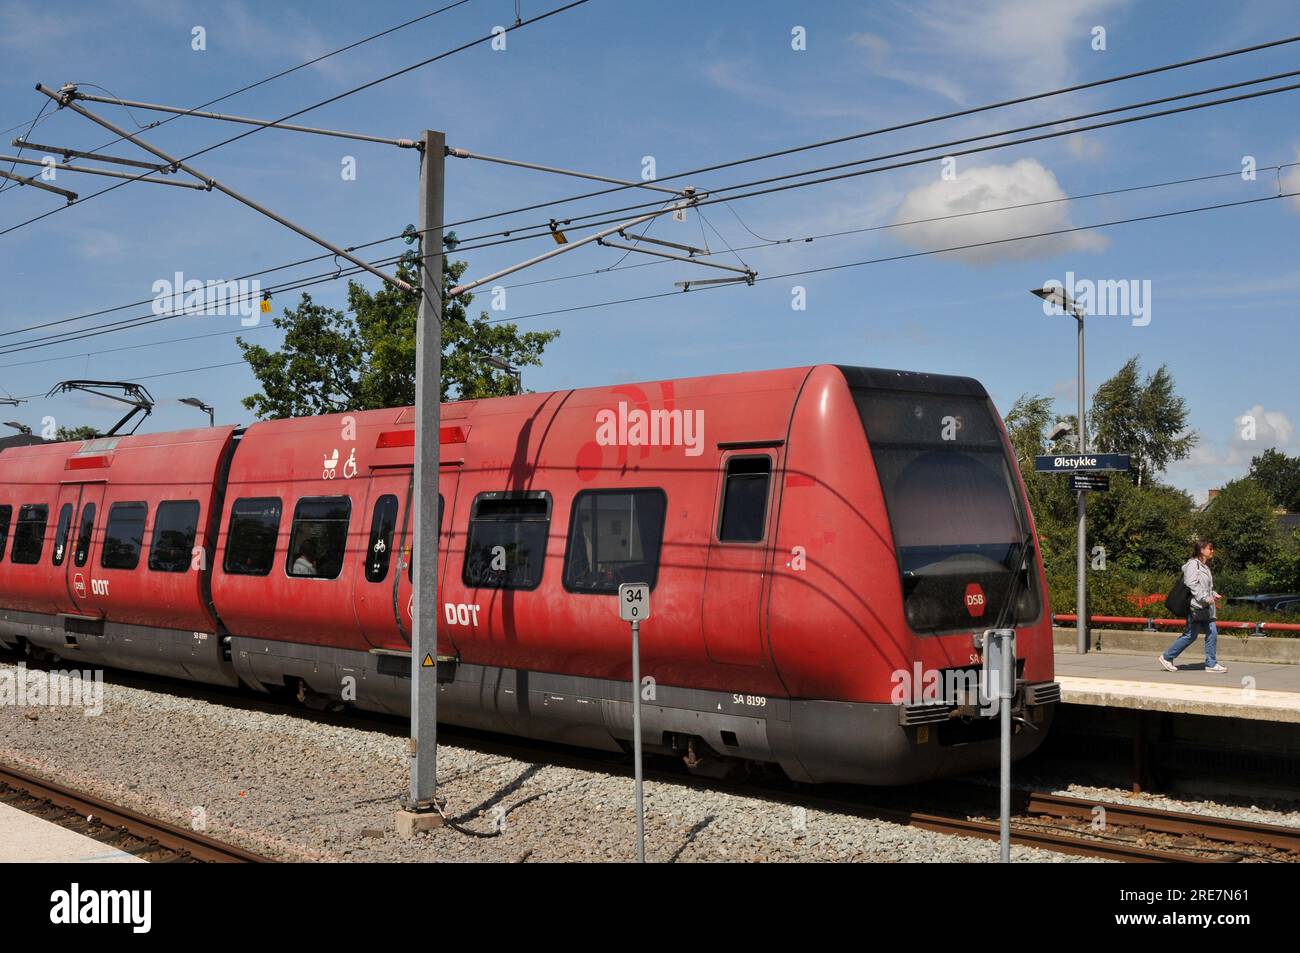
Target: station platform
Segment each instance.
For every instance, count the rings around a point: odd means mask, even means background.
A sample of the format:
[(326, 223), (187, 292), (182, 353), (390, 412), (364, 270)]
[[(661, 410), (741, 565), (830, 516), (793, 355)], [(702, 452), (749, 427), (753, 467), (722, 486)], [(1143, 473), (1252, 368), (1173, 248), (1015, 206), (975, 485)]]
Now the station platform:
[(1273, 797), (1290, 802), (1300, 798), (1300, 638), (1220, 633), (1217, 658), (1229, 671), (1217, 674), (1204, 670), (1204, 639), (1199, 639), (1174, 661), (1179, 671), (1166, 672), (1157, 658), (1176, 639), (1178, 632), (1092, 629), (1093, 650), (1079, 656), (1074, 628), (1055, 630), (1055, 679), (1061, 686), (1061, 699), (1050, 736), (1038, 755), (1061, 769), (1104, 778), (1134, 792), (1157, 791), (1246, 798)]
[(144, 863), (141, 859), (5, 804), (0, 804), (0, 863)]
[(1250, 643), (1265, 641), (1276, 645), (1232, 645), (1243, 641), (1221, 634), (1219, 640), (1220, 661), (1230, 670), (1220, 675), (1205, 671), (1203, 639), (1192, 645), (1176, 661), (1180, 671), (1173, 673), (1162, 670), (1156, 657), (1176, 638), (1172, 633), (1099, 632), (1101, 647), (1081, 656), (1075, 653), (1073, 630), (1058, 630), (1055, 655), (1055, 670), (1065, 704), (1166, 712), (1283, 723), (1300, 724), (1300, 665), (1293, 662), (1296, 640), (1250, 639)]

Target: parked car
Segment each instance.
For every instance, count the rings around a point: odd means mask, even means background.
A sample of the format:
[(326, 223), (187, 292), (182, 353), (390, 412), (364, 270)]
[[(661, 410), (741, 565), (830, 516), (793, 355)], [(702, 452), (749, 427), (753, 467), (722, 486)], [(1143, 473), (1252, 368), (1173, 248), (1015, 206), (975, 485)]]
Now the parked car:
[(1300, 593), (1268, 593), (1234, 597), (1228, 600), (1229, 605), (1258, 609), (1266, 611), (1300, 612)]

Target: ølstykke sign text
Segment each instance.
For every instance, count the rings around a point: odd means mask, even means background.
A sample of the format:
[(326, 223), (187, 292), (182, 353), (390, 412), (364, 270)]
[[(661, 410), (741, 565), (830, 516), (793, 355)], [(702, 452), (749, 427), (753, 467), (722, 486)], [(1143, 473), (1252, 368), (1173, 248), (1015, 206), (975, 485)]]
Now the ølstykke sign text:
[(1086, 454), (1064, 454), (1039, 456), (1035, 457), (1035, 471), (1042, 472), (1117, 471), (1130, 471), (1130, 454), (1106, 453)]

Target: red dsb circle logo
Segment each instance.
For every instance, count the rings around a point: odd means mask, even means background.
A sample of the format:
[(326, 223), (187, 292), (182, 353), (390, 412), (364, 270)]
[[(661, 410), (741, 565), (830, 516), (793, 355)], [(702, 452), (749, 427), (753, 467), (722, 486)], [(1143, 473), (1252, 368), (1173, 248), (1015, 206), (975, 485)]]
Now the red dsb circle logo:
[(986, 604), (986, 597), (981, 585), (977, 583), (972, 583), (967, 585), (965, 593), (965, 602), (968, 613), (975, 618), (979, 618), (983, 616)]

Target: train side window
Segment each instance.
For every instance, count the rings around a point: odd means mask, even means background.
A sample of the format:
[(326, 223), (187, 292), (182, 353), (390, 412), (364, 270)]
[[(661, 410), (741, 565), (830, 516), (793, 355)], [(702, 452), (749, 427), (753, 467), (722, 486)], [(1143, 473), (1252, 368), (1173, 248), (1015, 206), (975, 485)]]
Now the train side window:
[(0, 507), (0, 561), (3, 561), (6, 549), (12, 519), (13, 509), (11, 505), (4, 505)]
[(637, 489), (633, 490), (589, 490), (580, 492), (574, 500), (564, 566), (564, 585), (567, 591), (589, 593), (617, 593), (620, 583), (646, 583), (653, 587), (656, 582), (665, 520), (666, 496), (661, 489)]
[[(408, 582), (413, 582), (413, 543), (407, 550), (407, 558)], [(442, 494), (438, 495), (438, 516), (439, 538), (441, 537), (443, 515), (444, 503), (444, 498)]]
[(57, 566), (62, 565), (66, 556), (67, 543), (70, 534), (73, 515), (73, 504), (65, 503), (61, 509), (56, 531), (54, 548), (52, 554), (52, 565)]
[(277, 498), (243, 498), (232, 504), (223, 569), (225, 574), (267, 576), (273, 566), (283, 503)]
[(38, 563), (43, 549), (44, 534), (47, 526), (49, 509), (47, 505), (25, 504), (20, 507), (14, 531), (14, 540), (11, 555), (11, 561), (16, 564), (33, 565)]
[(718, 538), (721, 542), (757, 542), (763, 540), (772, 463), (769, 456), (732, 457), (727, 463)]
[(286, 571), (289, 576), (299, 578), (336, 579), (342, 571), (346, 547), (350, 517), (351, 501), (348, 496), (306, 498), (300, 499), (295, 508), (286, 560)]
[(391, 560), (393, 540), (398, 512), (398, 501), (396, 495), (386, 494), (378, 499), (373, 509), (371, 530), (367, 550), (365, 576), (368, 581), (374, 583), (383, 582), (387, 577)]
[(550, 520), (551, 500), (549, 493), (536, 491), (481, 493), (474, 502), (467, 539), (462, 578), (465, 585), (472, 588), (532, 589), (539, 585), (542, 577)]
[(147, 505), (143, 502), (124, 502), (110, 505), (101, 554), (101, 567), (108, 569), (134, 570), (139, 564), (147, 516)]
[(93, 530), (96, 511), (96, 506), (93, 502), (85, 505), (82, 510), (76, 545), (74, 551), (74, 563), (76, 567), (83, 567), (87, 561), (93, 536)]
[(148, 564), (150, 571), (178, 573), (187, 571), (191, 566), (201, 504), (195, 500), (177, 501), (163, 501), (157, 508)]

